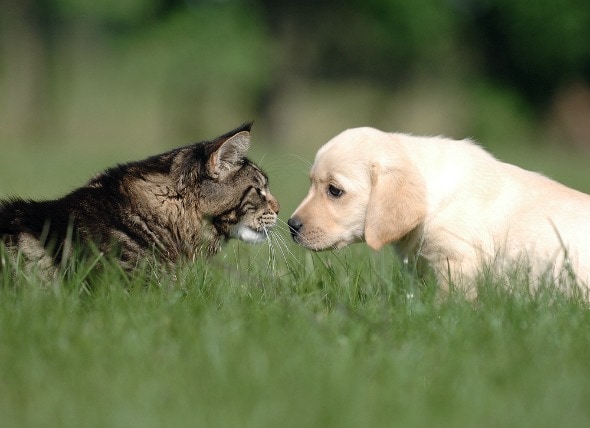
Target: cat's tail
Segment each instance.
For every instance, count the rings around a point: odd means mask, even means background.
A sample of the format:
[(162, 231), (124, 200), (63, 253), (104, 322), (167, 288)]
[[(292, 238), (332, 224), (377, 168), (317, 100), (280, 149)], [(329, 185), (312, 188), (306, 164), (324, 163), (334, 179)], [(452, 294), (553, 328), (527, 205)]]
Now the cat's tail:
[(10, 245), (14, 239), (20, 232), (18, 229), (23, 225), (22, 216), (28, 203), (28, 202), (19, 198), (13, 198), (5, 200), (0, 200), (0, 242), (2, 242), (6, 245)]

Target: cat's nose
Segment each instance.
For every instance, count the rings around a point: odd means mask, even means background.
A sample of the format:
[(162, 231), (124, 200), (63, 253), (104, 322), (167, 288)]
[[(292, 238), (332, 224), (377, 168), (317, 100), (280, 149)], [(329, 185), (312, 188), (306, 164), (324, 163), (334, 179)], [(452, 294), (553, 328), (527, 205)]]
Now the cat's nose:
[(303, 224), (301, 220), (297, 217), (293, 217), (289, 219), (287, 223), (289, 227), (291, 235), (294, 239), (298, 234), (299, 236), (299, 231), (303, 226)]

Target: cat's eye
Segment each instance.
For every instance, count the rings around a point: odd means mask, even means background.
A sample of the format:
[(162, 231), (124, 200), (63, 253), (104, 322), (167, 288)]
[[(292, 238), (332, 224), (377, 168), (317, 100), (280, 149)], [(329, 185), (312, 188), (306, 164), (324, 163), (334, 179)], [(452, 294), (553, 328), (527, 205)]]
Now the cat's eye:
[(256, 191), (259, 197), (262, 197), (260, 198), (265, 199), (266, 193), (265, 191), (260, 188), (255, 188)]
[(329, 185), (328, 187), (328, 191), (331, 196), (334, 197), (340, 197), (344, 194), (344, 190), (341, 189), (333, 185)]

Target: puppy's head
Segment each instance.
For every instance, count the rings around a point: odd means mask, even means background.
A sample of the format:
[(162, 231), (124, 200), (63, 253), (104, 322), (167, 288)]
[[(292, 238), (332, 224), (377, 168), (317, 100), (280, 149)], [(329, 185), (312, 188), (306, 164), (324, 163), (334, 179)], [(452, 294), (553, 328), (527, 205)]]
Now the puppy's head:
[(294, 240), (309, 249), (318, 250), (343, 247), (351, 243), (365, 240), (370, 247), (377, 250), (387, 243), (398, 240), (417, 226), (423, 219), (426, 211), (424, 189), (421, 177), (406, 155), (399, 140), (399, 135), (386, 133), (370, 128), (355, 128), (343, 132), (324, 145), (318, 152), (310, 173), (311, 186), (308, 194), (289, 219), (289, 224)]

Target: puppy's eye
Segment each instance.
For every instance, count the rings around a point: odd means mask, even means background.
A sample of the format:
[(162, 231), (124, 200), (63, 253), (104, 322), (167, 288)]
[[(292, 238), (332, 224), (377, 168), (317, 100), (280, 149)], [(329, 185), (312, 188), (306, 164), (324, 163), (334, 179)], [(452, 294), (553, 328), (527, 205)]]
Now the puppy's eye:
[(328, 187), (328, 191), (331, 196), (335, 197), (339, 197), (343, 195), (344, 193), (344, 191), (333, 185), (329, 185)]

